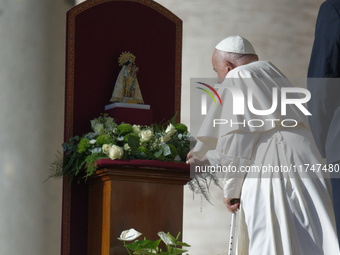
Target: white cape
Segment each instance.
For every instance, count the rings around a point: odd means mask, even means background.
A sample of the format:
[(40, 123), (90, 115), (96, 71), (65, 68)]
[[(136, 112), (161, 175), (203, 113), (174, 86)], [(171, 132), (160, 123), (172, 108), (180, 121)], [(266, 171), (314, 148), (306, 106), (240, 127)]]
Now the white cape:
[[(211, 165), (234, 166), (239, 170), (235, 172), (228, 171), (223, 182), (224, 194), (226, 198), (241, 198), (241, 208), (238, 225), (239, 234), (237, 254), (266, 255), (338, 255), (339, 251), (332, 205), (331, 191), (328, 173), (311, 171), (304, 172), (307, 165), (316, 167), (323, 162), (315, 145), (304, 115), (300, 110), (293, 107), (288, 107), (286, 116), (282, 116), (279, 108), (271, 114), (264, 116), (253, 115), (245, 106), (245, 115), (232, 116), (232, 98), (229, 89), (218, 89), (223, 103), (223, 108), (212, 105), (197, 136), (199, 141), (193, 152), (199, 157), (206, 154)], [(259, 109), (269, 109), (272, 104), (272, 87), (278, 88), (290, 86), (289, 81), (269, 62), (259, 61), (235, 68), (229, 72), (224, 82), (231, 83), (241, 89), (247, 96), (247, 89), (251, 86), (253, 90), (254, 108)], [(253, 119), (279, 119), (273, 127), (272, 122), (267, 122), (263, 125), (258, 127), (252, 127), (248, 125), (220, 125), (215, 128), (210, 125), (215, 118), (233, 120), (240, 123)], [(299, 124), (295, 127), (282, 127), (279, 122), (284, 119), (293, 119)], [(258, 170), (254, 173), (248, 173), (239, 171), (241, 167)], [(275, 172), (269, 169), (282, 169)]]

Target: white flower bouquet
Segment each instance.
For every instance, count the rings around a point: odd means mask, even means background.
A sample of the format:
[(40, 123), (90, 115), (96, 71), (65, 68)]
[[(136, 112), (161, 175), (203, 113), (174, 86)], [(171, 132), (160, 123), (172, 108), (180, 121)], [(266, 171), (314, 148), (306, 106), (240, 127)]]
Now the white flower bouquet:
[(114, 119), (104, 114), (90, 121), (92, 131), (86, 134), (81, 137), (75, 136), (63, 144), (64, 153), (59, 155), (55, 161), (51, 164), (52, 168), (52, 177), (59, 177), (67, 175), (76, 176), (84, 169), (86, 173), (85, 177), (92, 175), (97, 169), (96, 163), (98, 159), (109, 158), (113, 160), (122, 159), (136, 159), (155, 160), (185, 162), (187, 154), (190, 149), (189, 133), (185, 125), (171, 120), (167, 124), (163, 125), (154, 124), (150, 126), (132, 125), (127, 123), (117, 124)]
[[(63, 153), (59, 153), (56, 158), (51, 164), (51, 172), (49, 178), (59, 178), (65, 176), (71, 176), (70, 180), (81, 173), (86, 178), (94, 174), (97, 169), (97, 160), (102, 159), (109, 158), (113, 160), (130, 159), (156, 160), (178, 162), (185, 162), (187, 155), (190, 150), (190, 135), (185, 125), (180, 123), (175, 123), (174, 118), (164, 125), (154, 124), (150, 126), (132, 125), (127, 123), (117, 124), (114, 119), (104, 114), (90, 121), (92, 131), (80, 137), (76, 135), (63, 144)], [(206, 173), (196, 175), (187, 183), (189, 187), (194, 193), (203, 195), (206, 200), (210, 202), (209, 187), (211, 183), (220, 187), (217, 177), (212, 173)]]

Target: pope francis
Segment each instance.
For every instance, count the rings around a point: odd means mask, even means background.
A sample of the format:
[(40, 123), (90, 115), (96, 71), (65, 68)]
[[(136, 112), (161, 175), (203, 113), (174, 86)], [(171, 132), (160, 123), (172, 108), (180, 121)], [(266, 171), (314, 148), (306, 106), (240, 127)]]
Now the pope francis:
[[(248, 40), (239, 36), (230, 36), (220, 42), (216, 47), (212, 57), (212, 64), (220, 83), (218, 91), (224, 107), (217, 107), (212, 103), (198, 133), (196, 146), (188, 155), (188, 163), (204, 162), (211, 165), (233, 166), (236, 171), (225, 171), (223, 180), (224, 202), (228, 210), (232, 212), (238, 211), (238, 237), (236, 254), (265, 255), (340, 255), (339, 251), (332, 202), (329, 173), (322, 164), (323, 162), (315, 145), (307, 123), (306, 115), (307, 109), (302, 112), (302, 104), (285, 104), (285, 114), (281, 113), (284, 104), (272, 103), (276, 96), (280, 99), (281, 93), (292, 87), (287, 78), (272, 64), (266, 61), (259, 61), (254, 49)], [(233, 91), (240, 91), (247, 96), (243, 114), (235, 114), (233, 100), (235, 99)], [(213, 125), (215, 119), (228, 119), (231, 124)], [(290, 100), (301, 98), (297, 93), (290, 93)]]

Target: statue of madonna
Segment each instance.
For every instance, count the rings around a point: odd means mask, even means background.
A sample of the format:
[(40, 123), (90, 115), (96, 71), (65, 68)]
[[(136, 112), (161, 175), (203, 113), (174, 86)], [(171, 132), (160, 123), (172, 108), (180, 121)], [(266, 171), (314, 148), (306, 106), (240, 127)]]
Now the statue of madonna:
[(139, 68), (135, 64), (135, 56), (129, 52), (123, 52), (120, 56), (118, 61), (120, 66), (123, 66), (117, 78), (112, 95), (110, 101), (113, 102), (136, 103), (140, 104), (144, 104), (144, 103), (138, 82), (136, 74)]

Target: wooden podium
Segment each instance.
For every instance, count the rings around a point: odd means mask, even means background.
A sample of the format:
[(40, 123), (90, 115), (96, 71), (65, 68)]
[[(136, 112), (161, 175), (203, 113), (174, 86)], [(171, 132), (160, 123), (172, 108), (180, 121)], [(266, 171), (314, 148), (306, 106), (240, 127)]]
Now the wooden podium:
[(98, 164), (101, 169), (88, 181), (89, 189), (88, 253), (90, 255), (127, 254), (122, 242), (117, 239), (122, 231), (133, 228), (142, 233), (144, 237), (153, 240), (160, 239), (156, 234), (160, 231), (169, 232), (175, 235), (182, 230), (183, 208), (183, 185), (189, 181), (189, 168), (183, 164), (158, 162), (150, 161), (143, 162), (139, 159), (139, 166), (132, 163), (128, 168), (123, 161), (116, 162), (109, 160), (100, 160)]
[[(64, 138), (65, 142), (75, 135), (81, 136), (91, 130), (90, 120), (105, 112), (105, 107), (109, 102), (120, 67), (117, 60), (122, 52), (129, 51), (136, 56), (136, 64), (139, 68), (137, 76), (145, 104), (150, 105), (154, 122), (167, 121), (176, 115), (179, 122), (181, 98), (182, 21), (175, 15), (159, 4), (151, 0), (88, 0), (69, 10), (67, 14), (65, 111), (65, 125)], [(158, 231), (168, 231), (175, 235), (182, 230), (183, 185), (189, 180), (189, 170), (185, 164), (172, 165), (166, 162), (144, 162), (112, 161), (110, 162), (98, 162), (100, 169), (86, 184), (83, 179), (73, 180), (71, 184), (69, 178), (64, 178), (63, 193), (62, 232), (62, 255), (111, 254), (124, 254), (120, 249), (123, 245), (116, 239), (123, 230), (133, 227), (151, 239), (155, 238)]]

